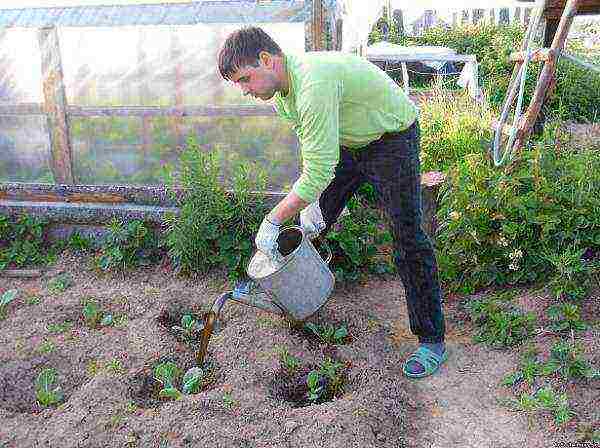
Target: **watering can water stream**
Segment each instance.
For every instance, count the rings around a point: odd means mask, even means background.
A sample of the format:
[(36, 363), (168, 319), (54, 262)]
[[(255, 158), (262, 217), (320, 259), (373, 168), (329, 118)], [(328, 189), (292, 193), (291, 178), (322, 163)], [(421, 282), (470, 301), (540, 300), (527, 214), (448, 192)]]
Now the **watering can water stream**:
[(196, 356), (198, 365), (203, 365), (209, 341), (214, 325), (226, 301), (230, 300), (280, 315), (294, 322), (302, 322), (317, 312), (327, 301), (333, 289), (334, 277), (328, 266), (333, 254), (325, 242), (320, 245), (328, 252), (325, 261), (312, 243), (310, 237), (298, 226), (289, 226), (281, 230), (278, 237), (278, 249), (281, 257), (276, 263), (267, 255), (257, 250), (248, 266), (247, 272), (250, 279), (241, 283), (232, 291), (228, 291), (215, 300), (206, 318), (199, 351)]

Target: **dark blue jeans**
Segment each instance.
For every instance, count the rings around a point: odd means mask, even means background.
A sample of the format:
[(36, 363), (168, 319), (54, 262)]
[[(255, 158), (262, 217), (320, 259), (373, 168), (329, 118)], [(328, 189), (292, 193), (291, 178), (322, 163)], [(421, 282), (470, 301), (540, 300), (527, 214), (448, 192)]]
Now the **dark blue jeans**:
[(417, 121), (405, 131), (383, 135), (380, 139), (357, 151), (351, 151), (342, 146), (340, 160), (336, 169), (334, 179), (321, 195), (320, 206), (327, 225), (323, 235), (337, 219), (347, 202), (364, 181), (373, 185), (386, 212), (390, 218), (395, 244), (395, 262), (405, 289), (411, 332), (416, 335), (421, 343), (435, 343), (444, 341), (445, 326), (441, 305), (441, 292), (437, 272), (437, 265), (432, 243), (422, 228), (422, 213), (419, 152), (420, 152), (420, 133)]

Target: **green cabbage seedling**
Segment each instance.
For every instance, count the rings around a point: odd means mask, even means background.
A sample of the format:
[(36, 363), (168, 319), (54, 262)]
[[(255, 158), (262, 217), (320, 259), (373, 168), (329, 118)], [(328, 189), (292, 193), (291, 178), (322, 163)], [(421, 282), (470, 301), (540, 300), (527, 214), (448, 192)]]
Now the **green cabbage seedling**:
[(63, 399), (63, 394), (60, 386), (56, 384), (57, 376), (57, 371), (53, 368), (46, 368), (38, 375), (36, 382), (36, 397), (39, 403), (43, 406), (48, 407), (57, 403)]
[(5, 309), (7, 305), (11, 302), (17, 297), (18, 291), (15, 289), (11, 290), (9, 290), (4, 292), (0, 297), (0, 319), (4, 318), (6, 314), (6, 310)]
[(162, 363), (156, 366), (154, 370), (154, 378), (164, 386), (159, 393), (159, 398), (165, 398), (180, 399), (182, 396), (181, 392), (174, 386), (174, 380), (179, 374), (179, 370), (175, 363), (171, 362), (165, 362), (167, 363)]
[(202, 380), (204, 376), (204, 372), (201, 368), (197, 367), (193, 367), (186, 372), (183, 378), (183, 392), (186, 394), (194, 394), (199, 392), (202, 385)]

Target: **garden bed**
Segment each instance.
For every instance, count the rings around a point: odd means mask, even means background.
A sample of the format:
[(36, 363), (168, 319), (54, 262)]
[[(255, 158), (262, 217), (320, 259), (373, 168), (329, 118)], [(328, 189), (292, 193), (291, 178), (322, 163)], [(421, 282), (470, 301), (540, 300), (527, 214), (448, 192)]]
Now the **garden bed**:
[[(409, 329), (401, 284), (395, 279), (370, 278), (364, 286), (337, 286), (331, 301), (310, 321), (320, 328), (345, 326), (349, 336), (328, 342), (306, 328), (292, 329), (283, 318), (230, 302), (225, 306), (219, 328), (211, 340), (207, 358), (213, 369), (209, 380), (197, 394), (183, 394), (180, 400), (160, 398), (153, 370), (160, 362), (174, 362), (182, 372), (194, 365), (197, 343), (183, 340), (170, 329), (180, 316), (177, 310), (201, 317), (216, 297), (231, 286), (218, 273), (201, 279), (181, 279), (159, 267), (112, 274), (97, 274), (90, 258), (66, 252), (48, 274), (36, 279), (2, 279), (1, 293), (15, 287), (20, 295), (6, 307), (7, 317), (0, 322), (0, 417), (3, 421), (0, 438), (5, 447), (178, 447), (182, 446), (249, 447), (342, 447), (509, 446), (547, 447), (558, 441), (574, 441), (585, 428), (600, 429), (600, 411), (595, 405), (600, 395), (600, 381), (578, 380), (567, 383), (569, 403), (576, 416), (567, 427), (554, 428), (552, 414), (541, 412), (528, 417), (502, 403), (517, 394), (499, 383), (518, 366), (523, 349), (495, 350), (472, 342), (473, 326), (465, 309), (466, 299), (448, 298), (446, 302), (447, 339), (450, 358), (439, 374), (422, 381), (407, 380), (401, 373), (402, 361), (416, 347)], [(341, 387), (333, 396), (308, 400), (307, 375), (327, 360), (340, 363)], [(582, 315), (591, 327), (575, 337), (585, 343), (585, 358), (599, 366), (600, 315), (591, 298)], [(45, 408), (36, 400), (35, 381), (43, 368), (55, 368), (64, 397), (59, 404)], [(515, 295), (516, 303), (543, 316), (550, 300), (525, 290)], [(114, 323), (92, 327), (83, 315), (84, 305), (93, 300), (102, 316), (111, 315)], [(545, 353), (558, 336), (541, 332), (531, 339)], [(63, 288), (50, 281), (61, 271), (71, 277), (72, 285)], [(299, 366), (292, 374), (286, 367), (284, 353), (297, 359)]]

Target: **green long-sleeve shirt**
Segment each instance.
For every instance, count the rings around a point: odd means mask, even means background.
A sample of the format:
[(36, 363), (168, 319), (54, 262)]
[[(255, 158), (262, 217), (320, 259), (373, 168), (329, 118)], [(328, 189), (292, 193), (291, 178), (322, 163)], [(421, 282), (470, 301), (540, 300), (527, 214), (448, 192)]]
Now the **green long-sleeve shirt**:
[(383, 71), (365, 59), (358, 56), (336, 52), (310, 52), (300, 55), (286, 55), (285, 60), (290, 82), (289, 91), (285, 97), (278, 93), (274, 96), (276, 112), (284, 119), (290, 121), (299, 139), (303, 165), (301, 177), (293, 184), (293, 191), (302, 199), (308, 202), (316, 200), (333, 178), (340, 154), (340, 145), (359, 150), (385, 133), (404, 130), (414, 122), (419, 110), (397, 84)]

